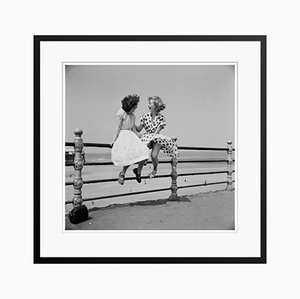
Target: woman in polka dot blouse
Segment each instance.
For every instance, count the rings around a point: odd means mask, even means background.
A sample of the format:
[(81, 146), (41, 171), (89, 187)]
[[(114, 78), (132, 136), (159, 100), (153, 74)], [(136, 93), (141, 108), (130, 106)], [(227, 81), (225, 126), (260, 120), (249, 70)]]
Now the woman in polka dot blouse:
[(152, 149), (151, 153), (151, 157), (153, 164), (153, 169), (149, 176), (151, 178), (155, 177), (157, 172), (158, 162), (158, 155), (161, 148), (168, 156), (178, 158), (178, 150), (175, 137), (173, 138), (160, 134), (160, 131), (166, 126), (166, 122), (164, 116), (160, 113), (166, 106), (163, 102), (160, 97), (156, 96), (148, 97), (148, 107), (150, 111), (142, 116), (140, 121), (140, 125), (136, 126), (136, 130), (139, 132), (144, 128), (146, 132), (141, 136), (141, 140), (148, 146), (148, 148)]

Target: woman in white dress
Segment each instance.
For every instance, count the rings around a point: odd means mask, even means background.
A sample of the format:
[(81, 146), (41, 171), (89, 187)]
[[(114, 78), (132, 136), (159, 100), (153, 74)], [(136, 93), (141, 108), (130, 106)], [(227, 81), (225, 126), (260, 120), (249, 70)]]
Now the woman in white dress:
[(112, 144), (111, 158), (115, 166), (123, 166), (123, 170), (119, 173), (118, 180), (119, 184), (123, 185), (126, 172), (129, 167), (133, 164), (138, 163), (138, 168), (133, 169), (136, 179), (140, 184), (141, 180), (141, 174), (143, 166), (149, 158), (149, 151), (148, 147), (144, 144), (136, 134), (135, 125), (135, 117), (134, 112), (138, 105), (139, 100), (139, 96), (135, 95), (127, 95), (122, 101), (122, 108), (120, 108), (116, 114), (116, 123), (115, 132), (113, 137)]

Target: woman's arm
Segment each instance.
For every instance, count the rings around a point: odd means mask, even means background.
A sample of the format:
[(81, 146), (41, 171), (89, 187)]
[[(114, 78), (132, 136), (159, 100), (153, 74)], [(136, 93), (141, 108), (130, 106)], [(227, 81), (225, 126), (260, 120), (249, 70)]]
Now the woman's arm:
[(155, 133), (155, 134), (159, 134), (159, 133), (163, 128), (163, 126), (159, 125), (156, 130)]
[(140, 124), (138, 125), (135, 124), (135, 130), (138, 132), (140, 132), (143, 128), (144, 127), (145, 115), (143, 115), (140, 120)]
[(164, 119), (164, 117), (159, 124), (155, 132), (155, 134), (159, 134), (160, 131), (165, 127), (166, 123)]
[(118, 118), (116, 124), (114, 133), (113, 138), (111, 144), (112, 146), (114, 143), (117, 139), (121, 130), (122, 124), (122, 118)]
[(139, 125), (135, 125), (135, 129), (138, 133), (139, 132), (143, 129), (143, 125), (141, 122)]
[(138, 136), (139, 136), (138, 132), (140, 131), (137, 131), (136, 126), (136, 124), (132, 129), (133, 132)]

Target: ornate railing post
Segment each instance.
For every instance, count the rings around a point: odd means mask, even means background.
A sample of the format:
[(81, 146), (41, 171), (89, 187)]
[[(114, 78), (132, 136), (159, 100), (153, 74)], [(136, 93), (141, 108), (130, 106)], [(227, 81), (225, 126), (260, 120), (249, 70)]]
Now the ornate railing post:
[(80, 207), (82, 204), (82, 198), (81, 193), (82, 195), (81, 189), (83, 185), (83, 180), (81, 174), (81, 173), (84, 163), (82, 152), (84, 144), (82, 139), (81, 136), (83, 133), (83, 131), (77, 128), (74, 132), (75, 135), (74, 146), (75, 153), (74, 162), (75, 175), (74, 176), (73, 183), (74, 189), (73, 204), (75, 208)]
[(229, 191), (232, 191), (233, 189), (233, 184), (232, 186), (233, 181), (232, 176), (233, 171), (232, 170), (232, 165), (233, 161), (232, 156), (232, 141), (228, 141), (227, 144), (228, 149), (227, 152), (227, 184), (227, 188), (225, 188)]
[(176, 157), (173, 157), (171, 160), (171, 181), (171, 195), (170, 195), (168, 200), (171, 201), (175, 201), (179, 200), (179, 198), (177, 192), (178, 188), (177, 183), (177, 176), (178, 178), (177, 171), (177, 163), (178, 161)]

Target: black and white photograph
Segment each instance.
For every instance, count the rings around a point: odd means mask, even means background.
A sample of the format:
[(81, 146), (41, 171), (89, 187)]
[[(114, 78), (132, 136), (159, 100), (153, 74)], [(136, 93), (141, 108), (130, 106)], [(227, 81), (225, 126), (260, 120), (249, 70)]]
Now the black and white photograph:
[(35, 36), (35, 118), (41, 134), (35, 139), (36, 153), (36, 177), (40, 178), (41, 197), (35, 197), (35, 261), (67, 261), (71, 262), (92, 261), (96, 263), (120, 261), (149, 262), (209, 262), (262, 263), (266, 262), (265, 215), (265, 81), (266, 36)]
[(216, 63), (173, 63), (102, 63), (86, 64), (77, 62), (64, 64), (65, 168), (65, 198), (66, 230), (227, 230), (231, 231), (236, 229), (235, 190), (235, 155), (236, 79), (238, 68), (237, 63), (220, 62)]
[(1, 280), (2, 298), (66, 298), (79, 299), (92, 297), (145, 299), (162, 298), (254, 299), (267, 298), (299, 298), (298, 271), (300, 266), (299, 217), (299, 83), (300, 21), (297, 1), (274, 2), (262, 1), (169, 1), (57, 1), (18, 0), (1, 2), (1, 142)]

